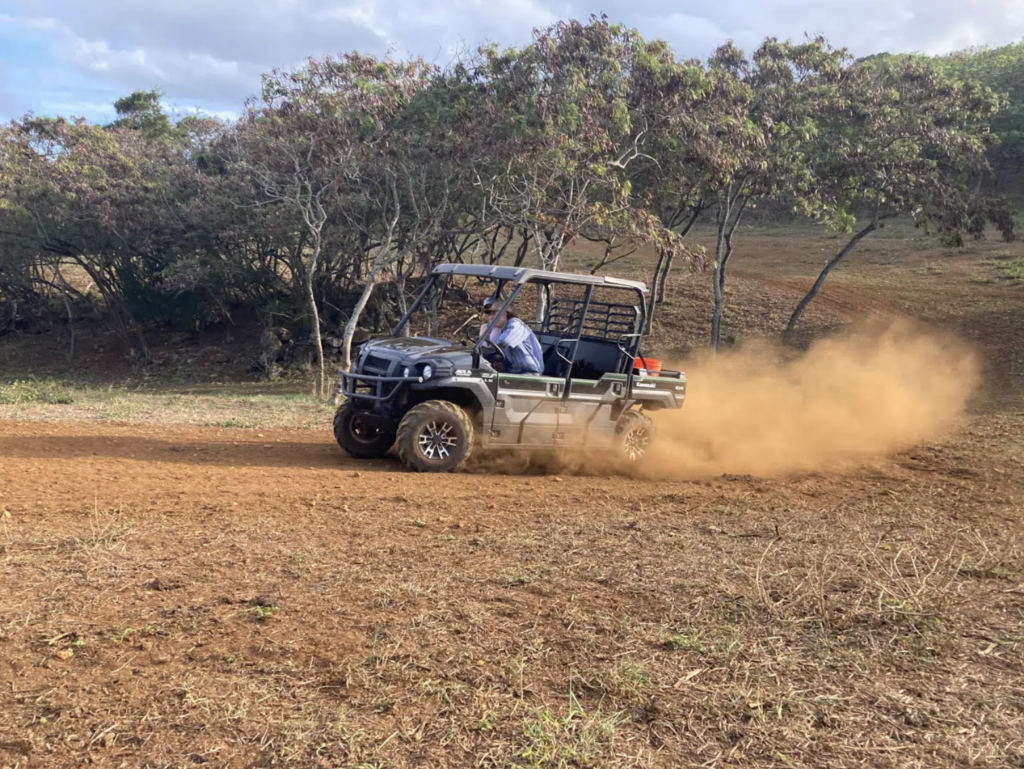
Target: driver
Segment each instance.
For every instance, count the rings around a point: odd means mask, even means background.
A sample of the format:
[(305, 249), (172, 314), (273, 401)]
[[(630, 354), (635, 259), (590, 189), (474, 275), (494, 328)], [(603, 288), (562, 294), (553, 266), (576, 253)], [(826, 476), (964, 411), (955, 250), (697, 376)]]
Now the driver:
[[(507, 373), (534, 376), (540, 376), (543, 372), (543, 351), (532, 329), (509, 309), (498, 318), (485, 345), (488, 346), (492, 343), (500, 347), (505, 357)], [(493, 298), (487, 298), (482, 305), (489, 322), (500, 310), (502, 302)], [(486, 322), (481, 328), (481, 335), (486, 328)]]

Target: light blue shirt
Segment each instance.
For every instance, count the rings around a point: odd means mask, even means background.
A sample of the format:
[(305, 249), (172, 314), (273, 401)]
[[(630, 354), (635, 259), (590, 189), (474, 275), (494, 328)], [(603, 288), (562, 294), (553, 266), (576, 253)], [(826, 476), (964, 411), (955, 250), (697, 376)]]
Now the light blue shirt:
[(517, 374), (532, 373), (542, 374), (544, 369), (542, 349), (533, 331), (522, 321), (517, 318), (509, 318), (496, 342), (504, 351), (509, 369), (507, 373)]

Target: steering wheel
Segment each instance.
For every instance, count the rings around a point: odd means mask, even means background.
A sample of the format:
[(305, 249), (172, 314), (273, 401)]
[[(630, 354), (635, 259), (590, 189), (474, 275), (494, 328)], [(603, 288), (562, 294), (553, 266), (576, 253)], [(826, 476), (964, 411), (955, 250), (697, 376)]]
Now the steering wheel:
[(493, 364), (500, 363), (503, 370), (508, 368), (507, 358), (504, 352), (500, 346), (496, 344), (487, 342), (481, 346), (481, 351), (484, 358)]

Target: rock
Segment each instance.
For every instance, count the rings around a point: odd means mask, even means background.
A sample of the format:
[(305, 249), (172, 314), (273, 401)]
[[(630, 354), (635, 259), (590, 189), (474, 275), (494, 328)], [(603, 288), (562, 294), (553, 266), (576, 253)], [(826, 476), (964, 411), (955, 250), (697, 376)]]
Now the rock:
[(280, 367), (276, 364), (284, 345), (275, 329), (267, 329), (261, 334), (259, 345), (260, 350), (257, 365), (264, 373), (267, 379), (274, 380), (280, 376)]
[(272, 353), (276, 356), (283, 346), (283, 343), (274, 329), (265, 329), (260, 338), (260, 348), (263, 353)]
[(340, 349), (343, 345), (343, 339), (337, 337), (331, 336), (323, 338), (323, 344), (328, 347), (335, 349)]

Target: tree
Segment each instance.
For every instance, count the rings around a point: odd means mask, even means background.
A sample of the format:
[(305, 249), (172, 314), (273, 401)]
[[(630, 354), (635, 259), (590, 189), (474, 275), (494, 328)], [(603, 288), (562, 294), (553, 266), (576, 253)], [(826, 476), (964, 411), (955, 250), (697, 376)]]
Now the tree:
[(1000, 108), (986, 120), (995, 140), (988, 149), (988, 158), (995, 177), (995, 188), (1000, 188), (1008, 175), (1020, 173), (1024, 166), (1024, 41), (995, 48), (977, 47), (936, 58), (933, 63), (946, 75), (958, 79), (975, 81), (1006, 97)]
[(264, 78), (261, 100), (251, 102), (238, 127), (240, 169), (252, 183), (257, 204), (283, 206), (295, 211), (305, 227), (307, 245), (300, 257), (301, 280), (318, 364), (317, 397), (325, 396), (325, 366), (315, 282), (330, 217), (339, 212), (351, 222), (360, 222), (382, 238), (363, 293), (352, 312), (345, 335), (346, 365), (349, 361), (352, 334), (382, 266), (388, 261), (400, 213), (399, 176), (383, 169), (380, 162), (393, 135), (393, 122), (407, 100), (425, 84), (429, 69), (421, 62), (396, 63), (349, 53), (337, 59), (310, 60), (304, 68), (292, 73), (276, 71)]
[[(976, 181), (987, 168), (986, 151), (990, 145), (987, 121), (1000, 108), (1000, 100), (986, 86), (947, 78), (933, 64), (919, 58), (884, 58), (854, 65), (846, 74), (839, 98), (820, 119), (821, 128), (812, 161), (823, 211), (832, 228), (853, 234), (847, 243), (825, 266), (808, 293), (795, 308), (783, 337), (791, 343), (797, 323), (832, 271), (866, 237), (883, 226), (884, 221), (908, 213), (920, 223), (934, 222), (947, 240), (959, 244), (966, 233), (979, 237), (989, 222), (995, 223), (1007, 240), (1013, 239), (1013, 221), (999, 200), (979, 192)], [(858, 212), (867, 219), (854, 233)]]
[(13, 123), (2, 135), (2, 177), (0, 181), (0, 229), (12, 247), (36, 254), (39, 265), (48, 259), (53, 267), (68, 259), (80, 265), (100, 292), (114, 328), (138, 360), (150, 359), (143, 325), (148, 321), (167, 322), (181, 309), (161, 288), (163, 271), (195, 244), (195, 232), (185, 225), (184, 212), (198, 193), (194, 169), (180, 147), (167, 139), (150, 139), (139, 132), (118, 128), (107, 130), (79, 121), (28, 118)]
[(644, 152), (630, 181), (644, 207), (656, 217), (661, 228), (675, 236), (676, 248), (658, 248), (658, 262), (653, 273), (648, 325), (654, 320), (656, 305), (664, 301), (665, 288), (678, 252), (687, 253), (692, 269), (706, 268), (703, 251), (684, 248), (685, 238), (710, 205), (709, 190), (723, 176), (735, 171), (748, 129), (746, 118), (749, 90), (735, 75), (724, 68), (706, 67), (696, 60), (678, 62), (668, 45), (655, 41), (649, 44), (646, 54), (633, 65), (630, 72), (631, 109), (649, 129), (645, 139)]
[[(557, 270), (565, 247), (580, 235), (596, 233), (630, 241), (664, 237), (633, 194), (630, 178), (631, 165), (642, 156), (647, 127), (639, 114), (630, 110), (630, 75), (635, 65), (649, 55), (648, 45), (636, 31), (608, 23), (602, 16), (587, 23), (562, 22), (535, 33), (533, 43), (521, 50), (483, 50), (483, 64), (476, 69), (478, 81), (488, 96), (482, 116), (493, 153), (476, 155), (476, 184), (486, 195), (485, 203), (494, 222), (528, 233), (539, 269)], [(542, 295), (536, 311), (543, 313)]]
[(845, 51), (832, 49), (822, 37), (796, 44), (768, 38), (748, 62), (739, 50), (730, 45), (720, 48), (711, 59), (710, 66), (740, 80), (750, 91), (745, 120), (732, 137), (729, 148), (735, 159), (709, 179), (707, 195), (711, 200), (717, 232), (713, 276), (714, 306), (711, 331), (711, 347), (716, 350), (720, 345), (727, 267), (733, 253), (733, 236), (748, 206), (770, 201), (784, 201), (805, 214), (819, 208), (819, 187), (810, 160), (810, 150), (819, 135), (818, 116), (835, 101), (847, 57)]
[(118, 100), (113, 104), (118, 117), (109, 127), (120, 128), (140, 131), (149, 137), (167, 136), (174, 128), (169, 117), (164, 112), (160, 102), (164, 94), (158, 90), (136, 91)]

